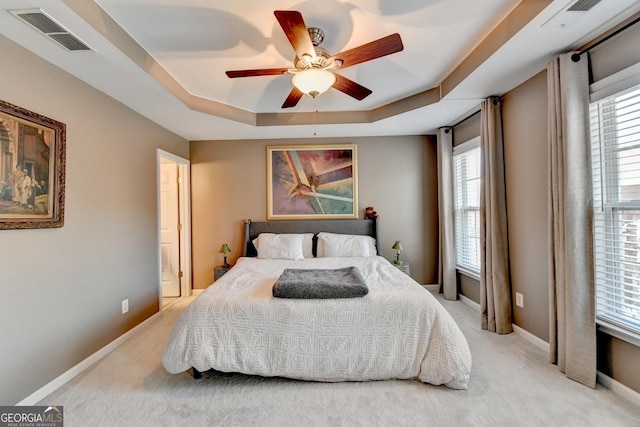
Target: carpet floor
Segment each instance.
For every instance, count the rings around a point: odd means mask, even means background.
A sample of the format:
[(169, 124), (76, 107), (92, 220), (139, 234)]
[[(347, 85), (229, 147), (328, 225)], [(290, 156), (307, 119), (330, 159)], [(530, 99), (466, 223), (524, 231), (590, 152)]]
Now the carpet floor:
[(42, 400), (39, 405), (63, 405), (65, 426), (441, 426), (640, 426), (640, 408), (602, 387), (591, 389), (565, 378), (548, 360), (548, 355), (516, 334), (498, 335), (481, 330), (478, 313), (464, 303), (439, 300), (456, 320), (468, 341), (474, 358), (469, 390), (454, 390), (410, 380), (334, 383), (307, 382), (280, 378), (267, 378), (235, 374), (208, 372), (203, 379), (196, 381), (187, 373), (172, 375), (164, 370), (160, 359), (164, 343), (180, 313), (192, 301), (191, 297), (182, 299), (166, 309), (158, 320), (78, 376)]

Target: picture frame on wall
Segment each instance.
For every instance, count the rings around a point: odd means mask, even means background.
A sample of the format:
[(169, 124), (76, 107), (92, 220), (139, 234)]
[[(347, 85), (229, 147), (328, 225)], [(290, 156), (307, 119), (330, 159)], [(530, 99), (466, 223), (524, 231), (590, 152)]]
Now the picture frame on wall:
[(0, 100), (0, 229), (26, 229), (63, 227), (64, 222), (65, 164), (66, 125), (60, 122), (4, 101)]
[(313, 145), (267, 146), (267, 219), (354, 219), (358, 217), (357, 148), (356, 144), (336, 144), (332, 145)]

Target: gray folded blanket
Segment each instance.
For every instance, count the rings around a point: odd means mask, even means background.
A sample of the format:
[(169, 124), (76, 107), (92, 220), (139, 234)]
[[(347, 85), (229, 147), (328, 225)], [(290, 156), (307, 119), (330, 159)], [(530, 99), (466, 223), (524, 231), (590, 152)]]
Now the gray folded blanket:
[(335, 269), (285, 269), (282, 275), (278, 278), (273, 287), (273, 296), (281, 298), (329, 299), (336, 298), (345, 298), (362, 297), (368, 293), (368, 288), (362, 275), (356, 267), (350, 267)]

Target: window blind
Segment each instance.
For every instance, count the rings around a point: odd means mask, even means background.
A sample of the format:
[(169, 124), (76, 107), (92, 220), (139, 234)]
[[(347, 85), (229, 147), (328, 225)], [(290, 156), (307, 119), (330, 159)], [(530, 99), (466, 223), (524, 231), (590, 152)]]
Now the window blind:
[(594, 258), (596, 297), (596, 315), (598, 320), (640, 334), (640, 85), (590, 104), (590, 114), (592, 145), (594, 208)]
[(458, 269), (479, 277), (480, 270), (480, 185), (481, 151), (479, 145), (479, 137), (455, 148), (453, 157), (454, 167), (454, 193), (456, 248), (456, 265)]

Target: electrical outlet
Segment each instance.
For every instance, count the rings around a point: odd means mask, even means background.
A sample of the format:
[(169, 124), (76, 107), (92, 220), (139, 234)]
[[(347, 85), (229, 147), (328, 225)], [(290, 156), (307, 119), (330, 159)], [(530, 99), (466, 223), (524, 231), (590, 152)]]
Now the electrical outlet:
[(523, 308), (523, 294), (516, 292), (516, 306)]
[(126, 299), (122, 301), (122, 314), (124, 314), (128, 312), (129, 308), (129, 303), (128, 299)]

